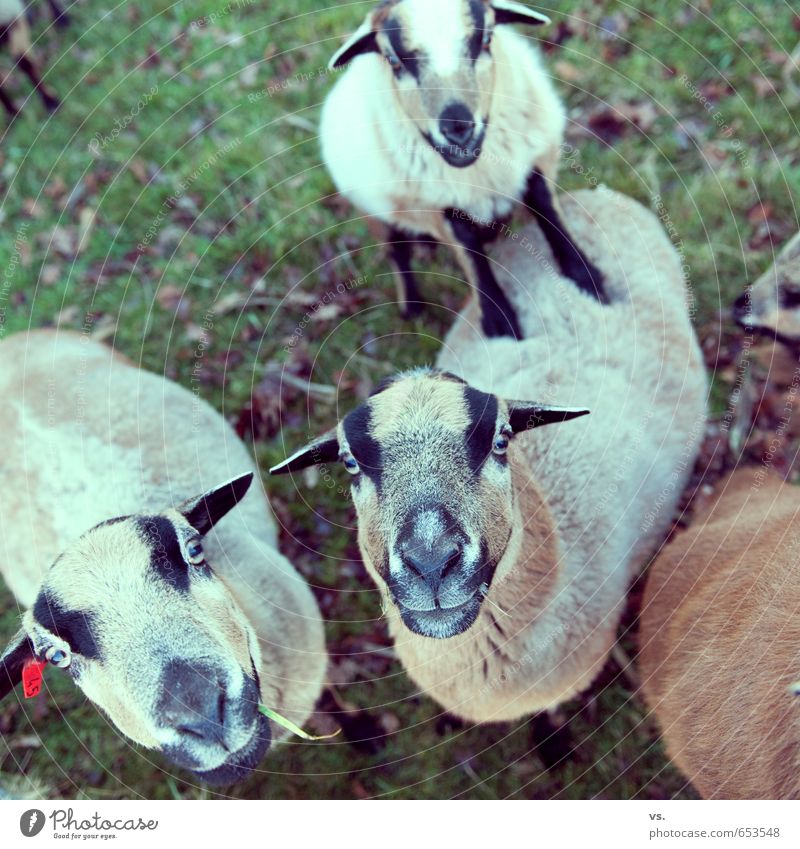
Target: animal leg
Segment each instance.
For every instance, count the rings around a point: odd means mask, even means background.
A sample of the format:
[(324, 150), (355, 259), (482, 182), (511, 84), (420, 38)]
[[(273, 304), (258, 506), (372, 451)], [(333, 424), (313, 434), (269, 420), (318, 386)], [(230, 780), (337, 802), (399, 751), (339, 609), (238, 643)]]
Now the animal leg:
[(10, 117), (14, 117), (18, 114), (18, 110), (13, 101), (5, 91), (1, 83), (0, 84), (0, 100)]
[(411, 263), (413, 252), (414, 238), (393, 227), (389, 232), (390, 259), (394, 267), (401, 313), (404, 318), (411, 319), (421, 314), (423, 308), (421, 295)]
[(69, 16), (61, 3), (57, 0), (48, 0), (48, 4), (51, 10), (52, 16), (55, 23), (58, 28), (65, 28), (70, 25), (71, 21)]
[(51, 112), (55, 111), (60, 105), (60, 101), (49, 89), (42, 81), (38, 70), (35, 64), (28, 55), (23, 55), (18, 59), (18, 64), (21, 69), (30, 79), (46, 107)]
[(602, 303), (608, 303), (604, 288), (603, 275), (572, 240), (556, 207), (555, 199), (543, 175), (539, 170), (535, 170), (529, 178), (523, 200), (534, 216), (550, 246), (563, 274), (574, 281), (579, 288), (594, 296)]
[(516, 313), (497, 281), (485, 252), (479, 226), (459, 210), (446, 210), (444, 219), (448, 224), (456, 250), (470, 280), (477, 287), (482, 316), (482, 330), (488, 338), (507, 336), (521, 339), (522, 335)]
[(567, 724), (554, 721), (553, 715), (547, 712), (542, 712), (533, 717), (530, 724), (531, 732), (531, 742), (545, 767), (549, 771), (565, 764), (573, 754), (574, 748), (571, 735)]

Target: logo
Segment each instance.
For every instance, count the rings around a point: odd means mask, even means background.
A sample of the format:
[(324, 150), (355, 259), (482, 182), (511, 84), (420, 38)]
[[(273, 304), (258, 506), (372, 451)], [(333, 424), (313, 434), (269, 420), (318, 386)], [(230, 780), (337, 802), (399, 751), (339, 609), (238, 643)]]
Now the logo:
[(25, 812), (21, 817), (20, 822), (20, 829), (23, 835), (27, 837), (34, 837), (40, 834), (44, 827), (47, 818), (41, 810), (33, 809)]

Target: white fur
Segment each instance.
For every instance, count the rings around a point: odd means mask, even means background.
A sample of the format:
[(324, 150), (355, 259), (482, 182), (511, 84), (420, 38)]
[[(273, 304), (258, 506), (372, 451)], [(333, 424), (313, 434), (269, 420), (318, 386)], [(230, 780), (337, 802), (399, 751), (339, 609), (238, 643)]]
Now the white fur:
[[(384, 58), (370, 53), (353, 61), (326, 99), (322, 113), (321, 138), (323, 158), (339, 191), (368, 214), (412, 230), (417, 213), (456, 207), (483, 221), (507, 215), (521, 196), (530, 173), (540, 160), (549, 156), (556, 162), (566, 120), (564, 109), (539, 58), (525, 37), (505, 25), (496, 28), (492, 50), (497, 73), (490, 123), (480, 159), (464, 170), (449, 166), (427, 142), (393, 97), (394, 77)], [(421, 216), (416, 229), (428, 233)], [(439, 21), (435, 31), (441, 33), (444, 25)]]
[(11, 22), (24, 13), (24, 7), (21, 0), (0, 0), (0, 26), (4, 26)]

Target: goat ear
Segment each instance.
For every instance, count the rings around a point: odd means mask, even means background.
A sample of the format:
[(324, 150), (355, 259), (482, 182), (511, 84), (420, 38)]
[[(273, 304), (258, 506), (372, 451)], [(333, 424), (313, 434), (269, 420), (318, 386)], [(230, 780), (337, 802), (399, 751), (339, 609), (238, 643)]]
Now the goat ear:
[(203, 536), (207, 533), (242, 500), (250, 488), (254, 478), (254, 474), (249, 472), (202, 495), (186, 502), (178, 508), (189, 523)]
[(21, 629), (10, 642), (0, 657), (0, 702), (21, 682), (23, 671), (26, 663), (36, 657), (35, 649), (26, 632)]
[(510, 0), (492, 0), (491, 5), (495, 13), (495, 21), (497, 25), (521, 23), (519, 24), (537, 25), (548, 24), (551, 22), (549, 17), (521, 3)]
[(340, 447), (335, 428), (308, 444), (281, 463), (270, 469), (270, 474), (275, 475), (286, 474), (302, 470), (314, 465), (337, 462), (339, 458)]
[(334, 55), (329, 63), (329, 70), (335, 70), (342, 67), (359, 55), (372, 52), (378, 52), (378, 47), (376, 34), (373, 28), (371, 15), (369, 16), (361, 26), (353, 35)]
[(522, 402), (509, 402), (510, 424), (514, 434), (547, 425), (564, 422), (590, 414), (589, 409), (547, 406), (539, 404)]

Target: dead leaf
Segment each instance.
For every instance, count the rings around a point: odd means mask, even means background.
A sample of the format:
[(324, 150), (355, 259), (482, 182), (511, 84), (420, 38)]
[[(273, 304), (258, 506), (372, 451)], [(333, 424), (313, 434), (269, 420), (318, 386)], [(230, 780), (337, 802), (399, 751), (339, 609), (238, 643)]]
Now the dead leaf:
[(42, 285), (49, 287), (54, 285), (61, 279), (62, 273), (60, 266), (53, 264), (47, 264), (42, 267), (39, 280)]
[(78, 239), (75, 252), (78, 257), (85, 251), (89, 243), (96, 220), (96, 210), (89, 207), (84, 207), (81, 211), (79, 217), (79, 228)]
[(191, 305), (189, 300), (185, 295), (184, 291), (174, 284), (165, 284), (160, 287), (156, 295), (156, 299), (159, 305), (167, 311), (174, 312), (179, 319), (184, 320), (188, 319)]

